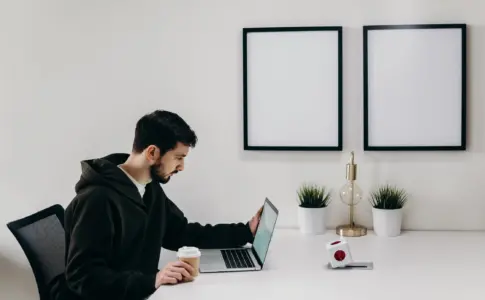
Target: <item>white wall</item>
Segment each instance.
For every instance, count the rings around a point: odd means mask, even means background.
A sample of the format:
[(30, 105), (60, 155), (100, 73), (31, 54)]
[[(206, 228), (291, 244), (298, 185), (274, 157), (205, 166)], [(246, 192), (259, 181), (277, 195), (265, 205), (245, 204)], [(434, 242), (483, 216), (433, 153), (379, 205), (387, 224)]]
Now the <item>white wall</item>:
[[(267, 195), (281, 210), (280, 226), (296, 226), (296, 188), (304, 181), (316, 181), (337, 190), (345, 181), (345, 165), (350, 151), (355, 149), (359, 172), (358, 184), (366, 191), (375, 184), (388, 181), (406, 188), (412, 196), (404, 222), (405, 227), (411, 229), (485, 229), (485, 204), (483, 200), (482, 181), (485, 164), (484, 114), (485, 46), (485, 3), (481, 0), (380, 0), (327, 1), (321, 0), (276, 1), (252, 0), (241, 1), (211, 0), (188, 1), (120, 0), (102, 1), (18, 0), (0, 2), (0, 196), (2, 200), (0, 225), (55, 203), (67, 205), (73, 196), (73, 187), (80, 174), (80, 160), (113, 152), (130, 150), (135, 122), (143, 114), (155, 109), (178, 111), (196, 130), (201, 141), (188, 158), (185, 172), (179, 173), (165, 189), (191, 219), (203, 222), (236, 221), (249, 219)], [(427, 22), (465, 22), (469, 24), (469, 118), (469, 151), (454, 153), (362, 153), (362, 25), (386, 23), (423, 23)], [(241, 28), (247, 26), (281, 26), (318, 25), (343, 25), (344, 31), (344, 151), (340, 153), (273, 153), (243, 152), (242, 147), (242, 101)], [(3, 224), (0, 228), (0, 296), (6, 299), (34, 299), (35, 285), (24, 255)], [(336, 197), (331, 206), (330, 226), (345, 222), (347, 209)], [(365, 200), (357, 208), (357, 221), (371, 226), (370, 206)]]

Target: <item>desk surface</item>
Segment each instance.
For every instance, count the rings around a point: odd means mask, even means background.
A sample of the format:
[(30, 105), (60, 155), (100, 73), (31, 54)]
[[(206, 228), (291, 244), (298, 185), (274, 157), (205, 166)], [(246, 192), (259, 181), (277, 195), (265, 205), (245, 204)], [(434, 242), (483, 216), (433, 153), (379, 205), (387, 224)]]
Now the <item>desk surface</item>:
[[(212, 299), (229, 299), (233, 300), (246, 299), (337, 299), (341, 300), (370, 299), (374, 300), (387, 299), (438, 299), (477, 299), (485, 297), (485, 232), (423, 232), (417, 231), (403, 232), (401, 236), (394, 238), (378, 238), (371, 230), (367, 236), (356, 238), (347, 238), (354, 260), (374, 261), (374, 270), (328, 270), (326, 266), (328, 259), (325, 247), (326, 242), (340, 238), (333, 230), (324, 235), (314, 236), (303, 236), (298, 230), (286, 229), (277, 229), (271, 243), (264, 270), (257, 272), (206, 274), (201, 274), (195, 281), (172, 286), (163, 286), (149, 299)], [(160, 266), (175, 258), (175, 253), (163, 251)]]

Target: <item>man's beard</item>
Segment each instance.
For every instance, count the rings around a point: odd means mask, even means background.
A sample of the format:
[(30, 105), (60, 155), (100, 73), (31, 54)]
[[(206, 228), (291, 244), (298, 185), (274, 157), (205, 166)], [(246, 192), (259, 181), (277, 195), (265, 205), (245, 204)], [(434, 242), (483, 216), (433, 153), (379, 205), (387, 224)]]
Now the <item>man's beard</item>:
[[(161, 162), (150, 167), (150, 173), (152, 180), (153, 180), (159, 183), (164, 184), (168, 183), (170, 180), (171, 176), (168, 176), (165, 178), (161, 176), (157, 173), (157, 170), (161, 169), (162, 165)], [(173, 173), (173, 174), (177, 173), (176, 169)]]

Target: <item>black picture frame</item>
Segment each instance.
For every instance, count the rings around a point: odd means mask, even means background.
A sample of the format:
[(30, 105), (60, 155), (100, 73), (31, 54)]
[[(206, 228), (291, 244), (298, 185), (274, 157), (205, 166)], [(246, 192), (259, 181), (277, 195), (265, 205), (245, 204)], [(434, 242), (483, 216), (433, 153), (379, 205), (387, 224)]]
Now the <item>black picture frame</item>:
[[(467, 137), (467, 24), (453, 24), (368, 25), (363, 27), (363, 137), (364, 151), (466, 151)], [(393, 111), (377, 112), (393, 105), (391, 102), (397, 103), (398, 99), (403, 100), (394, 106)], [(410, 74), (413, 69), (422, 73), (407, 76), (409, 81), (404, 80), (404, 74)], [(413, 111), (413, 115), (405, 116), (407, 111)], [(408, 39), (408, 44), (401, 41)], [(405, 123), (406, 118), (409, 123)]]
[[(298, 27), (247, 27), (242, 29), (243, 83), (244, 150), (283, 151), (342, 151), (342, 26), (302, 26)], [(303, 96), (298, 99), (297, 93), (305, 94), (305, 86), (314, 91), (314, 96)], [(302, 122), (302, 114), (298, 110), (309, 112), (312, 116)], [(267, 76), (270, 72), (287, 67), (285, 71)], [(278, 98), (283, 99), (278, 105), (268, 109), (268, 105), (275, 104)], [(296, 96), (290, 101), (285, 101), (285, 95)], [(286, 60), (277, 60), (277, 56), (285, 56)], [(297, 100), (301, 106), (293, 110)], [(308, 61), (312, 59), (316, 61), (315, 66)], [(315, 107), (302, 106), (314, 103)], [(293, 84), (281, 84), (285, 80)]]

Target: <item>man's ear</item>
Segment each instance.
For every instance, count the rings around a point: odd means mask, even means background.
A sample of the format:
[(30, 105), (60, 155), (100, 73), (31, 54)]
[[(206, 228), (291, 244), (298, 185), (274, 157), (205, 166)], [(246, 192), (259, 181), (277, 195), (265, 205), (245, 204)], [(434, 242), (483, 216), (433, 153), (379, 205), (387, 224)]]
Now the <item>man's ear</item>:
[(151, 145), (145, 149), (145, 156), (148, 162), (152, 163), (151, 164), (157, 161), (160, 155), (160, 151), (157, 146)]

